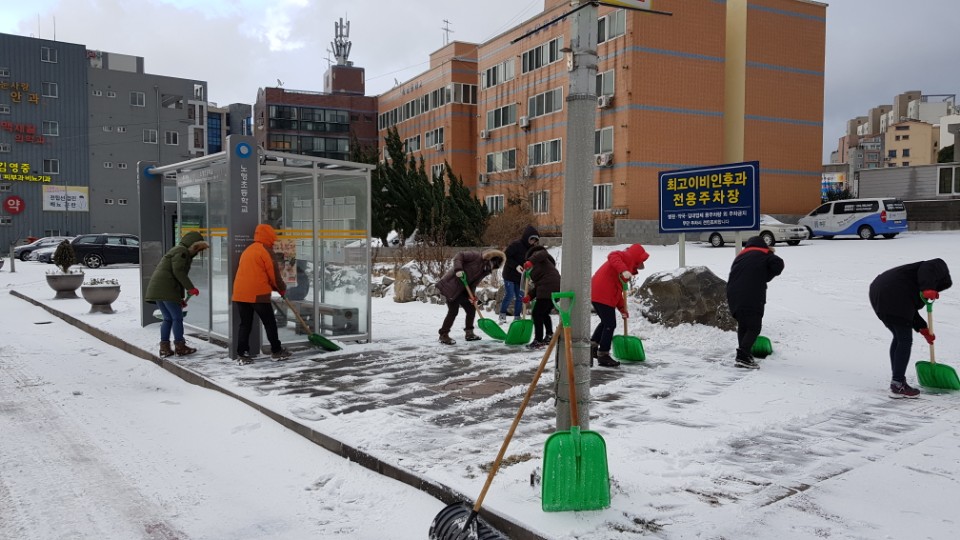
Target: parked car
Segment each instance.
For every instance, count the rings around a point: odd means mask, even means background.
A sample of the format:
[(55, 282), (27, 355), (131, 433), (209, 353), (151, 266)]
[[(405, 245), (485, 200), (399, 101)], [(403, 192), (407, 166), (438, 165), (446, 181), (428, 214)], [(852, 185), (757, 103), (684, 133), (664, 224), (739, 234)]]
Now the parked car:
[(820, 236), (826, 239), (831, 239), (837, 235), (856, 235), (863, 239), (872, 239), (878, 234), (890, 239), (908, 230), (907, 212), (903, 201), (895, 198), (871, 198), (869, 199), (850, 199), (834, 201), (823, 204), (801, 219), (799, 223), (807, 228), (811, 237)]
[(53, 256), (59, 243), (52, 246), (40, 248), (30, 253), (28, 261), (29, 260), (51, 264), (53, 263)]
[[(763, 213), (760, 217), (760, 228), (756, 230), (741, 231), (744, 239), (753, 236), (760, 236), (768, 246), (772, 246), (777, 242), (785, 242), (789, 245), (794, 246), (809, 238), (809, 233), (807, 229), (800, 225), (787, 224)], [(700, 240), (708, 242), (715, 247), (721, 247), (727, 242), (732, 243), (736, 241), (736, 231), (708, 231), (701, 234)]]
[(78, 262), (83, 264), (89, 268), (98, 268), (104, 265), (129, 263), (136, 264), (140, 262), (139, 240), (137, 236), (129, 234), (102, 233), (82, 235), (77, 237), (71, 242)]
[(55, 247), (64, 240), (72, 240), (73, 237), (61, 236), (51, 236), (38, 239), (31, 243), (24, 245), (18, 246), (14, 248), (14, 256), (23, 261), (31, 260), (31, 253), (38, 249), (46, 247)]

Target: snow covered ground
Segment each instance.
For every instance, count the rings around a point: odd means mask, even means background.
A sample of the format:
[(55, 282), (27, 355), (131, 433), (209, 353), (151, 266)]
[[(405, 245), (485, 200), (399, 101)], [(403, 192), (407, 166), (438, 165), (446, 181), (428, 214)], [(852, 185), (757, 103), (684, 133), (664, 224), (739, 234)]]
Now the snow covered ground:
[[(731, 367), (736, 335), (697, 325), (665, 329), (634, 316), (629, 330), (643, 339), (649, 362), (613, 370), (593, 369), (591, 427), (606, 439), (613, 490), (612, 508), (596, 512), (545, 514), (540, 509), (539, 489), (529, 479), (539, 469), (544, 439), (554, 430), (550, 368), (507, 454), (519, 458), (498, 475), (484, 505), (551, 538), (607, 539), (626, 538), (954, 538), (957, 525), (953, 505), (960, 495), (960, 394), (924, 394), (918, 401), (887, 398), (889, 334), (870, 311), (866, 288), (877, 273), (900, 264), (941, 256), (960, 278), (960, 232), (906, 234), (892, 240), (814, 240), (776, 250), (786, 263), (785, 273), (770, 284), (763, 334), (773, 339), (774, 352), (756, 372)], [(112, 349), (22, 300), (3, 293), (0, 297), (0, 514), (0, 538), (422, 538), (442, 503), (327, 453), (230, 398), (183, 383), (151, 363)], [(435, 342), (444, 307), (374, 298), (373, 344), (349, 344), (337, 355), (301, 354), (291, 363), (237, 367), (205, 343), (204, 356), (178, 362), (256, 402), (393, 463), (476, 497), (486, 476), (476, 470), (493, 459), (540, 355), (485, 340), (441, 350)], [(153, 351), (158, 327), (138, 328), (136, 267), (87, 270), (88, 277), (117, 277), (124, 287), (114, 315), (88, 314), (84, 300), (54, 301), (42, 277), (49, 265), (19, 262), (12, 275), (6, 262), (0, 284)], [(960, 368), (960, 288), (954, 287), (935, 306), (938, 360)], [(504, 382), (509, 388), (490, 398), (467, 399), (436, 391), (445, 384), (473, 377)], [(686, 264), (708, 267), (725, 279), (735, 250), (688, 243)], [(678, 246), (646, 246), (652, 256), (638, 278), (678, 266)], [(926, 343), (916, 340), (913, 361), (928, 359)], [(594, 269), (614, 247), (595, 247)]]

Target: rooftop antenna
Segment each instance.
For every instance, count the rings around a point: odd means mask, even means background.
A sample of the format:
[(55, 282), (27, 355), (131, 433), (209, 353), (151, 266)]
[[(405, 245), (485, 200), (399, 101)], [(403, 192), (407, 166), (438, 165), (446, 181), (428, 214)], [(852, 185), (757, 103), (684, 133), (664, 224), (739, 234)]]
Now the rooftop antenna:
[(445, 32), (444, 39), (444, 47), (449, 43), (450, 33), (455, 32), (449, 27), (450, 21), (446, 19), (443, 19), (445, 26), (441, 28)]
[(326, 50), (327, 55), (325, 59), (325, 60), (328, 64), (328, 69), (333, 63), (333, 61), (331, 57), (332, 52), (329, 48), (327, 49)]
[(348, 59), (352, 45), (349, 39), (349, 21), (344, 22), (344, 18), (340, 18), (339, 22), (335, 22), (335, 38), (331, 45), (332, 51), (337, 61), (337, 65), (348, 66), (353, 65)]

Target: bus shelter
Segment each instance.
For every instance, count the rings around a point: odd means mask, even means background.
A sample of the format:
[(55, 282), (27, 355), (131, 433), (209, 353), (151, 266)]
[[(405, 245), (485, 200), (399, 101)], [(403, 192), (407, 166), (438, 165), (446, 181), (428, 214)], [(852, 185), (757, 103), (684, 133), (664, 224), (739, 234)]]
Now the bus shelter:
[[(281, 278), (287, 286), (286, 300), (275, 294), (272, 300), (281, 338), (285, 346), (307, 345), (310, 332), (343, 341), (367, 341), (371, 339), (370, 260), (370, 165), (307, 156), (257, 150), (253, 137), (230, 135), (222, 152), (170, 165), (139, 164), (141, 219), (141, 293), (163, 254), (187, 232), (199, 231), (212, 246), (193, 261), (190, 276), (201, 295), (190, 299), (184, 324), (192, 331), (230, 344), (230, 357), (236, 356), (235, 338), (240, 318), (230, 299), (240, 254), (253, 240), (254, 230), (259, 223), (271, 224), (279, 237), (274, 247)], [(173, 227), (166, 227), (161, 212), (164, 187), (176, 192), (176, 213)], [(155, 305), (144, 303), (141, 315), (142, 326), (158, 321), (152, 315)], [(267, 343), (260, 324), (251, 337), (251, 349)]]

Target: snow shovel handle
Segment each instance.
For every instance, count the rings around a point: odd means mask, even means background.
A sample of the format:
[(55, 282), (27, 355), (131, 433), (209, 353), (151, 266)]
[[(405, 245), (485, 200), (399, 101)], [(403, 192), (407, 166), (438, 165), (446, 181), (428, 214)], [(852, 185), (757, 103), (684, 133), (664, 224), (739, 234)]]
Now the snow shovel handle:
[[(556, 292), (551, 295), (552, 302), (560, 314), (563, 327), (566, 362), (566, 366), (569, 391), (571, 425), (573, 429), (579, 427), (579, 420), (575, 385), (574, 368), (572, 349), (572, 340), (570, 327), (571, 321), (571, 313), (573, 305), (575, 301), (575, 294), (572, 290), (563, 292)], [(570, 301), (566, 310), (561, 307), (560, 300), (567, 299)]]
[[(933, 301), (923, 298), (926, 305), (928, 329), (931, 335), (935, 335), (934, 332), (933, 309)], [(936, 364), (935, 358), (935, 354), (934, 343), (930, 342), (929, 345), (929, 350), (930, 360), (931, 364)]]
[(475, 296), (470, 288), (466, 278), (465, 271), (464, 274), (459, 277), (460, 281), (463, 283), (472, 304), (480, 319), (484, 319), (482, 311), (477, 304), (477, 301)]

